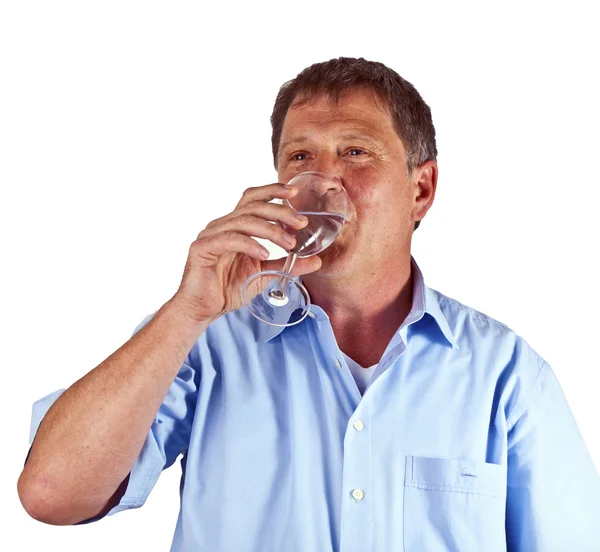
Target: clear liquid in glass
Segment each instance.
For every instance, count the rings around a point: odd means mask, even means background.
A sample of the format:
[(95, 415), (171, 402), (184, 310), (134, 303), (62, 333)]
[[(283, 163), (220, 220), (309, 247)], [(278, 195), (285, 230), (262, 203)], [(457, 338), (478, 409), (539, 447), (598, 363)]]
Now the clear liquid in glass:
[(319, 253), (328, 247), (335, 239), (341, 230), (345, 220), (343, 216), (335, 213), (321, 212), (311, 212), (301, 211), (300, 213), (304, 215), (308, 218), (308, 224), (300, 230), (296, 229), (284, 224), (280, 224), (286, 232), (296, 237), (296, 245), (288, 252), (297, 254), (299, 258), (307, 257)]

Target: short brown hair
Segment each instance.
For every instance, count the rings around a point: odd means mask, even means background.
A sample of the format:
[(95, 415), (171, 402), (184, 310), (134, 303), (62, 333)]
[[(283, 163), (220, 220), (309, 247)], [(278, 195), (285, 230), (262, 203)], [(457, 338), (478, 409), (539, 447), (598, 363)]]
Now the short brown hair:
[[(272, 132), (272, 148), (275, 167), (277, 169), (280, 140), (285, 118), (291, 105), (301, 103), (323, 93), (337, 101), (343, 92), (356, 88), (371, 89), (390, 111), (396, 132), (402, 141), (407, 154), (407, 169), (409, 173), (416, 167), (430, 160), (437, 160), (437, 151), (434, 128), (430, 109), (413, 85), (404, 79), (397, 73), (380, 62), (367, 61), (363, 58), (341, 57), (312, 65), (302, 71), (293, 79), (282, 85), (277, 96), (271, 118)], [(415, 229), (420, 225), (418, 220), (415, 224)]]

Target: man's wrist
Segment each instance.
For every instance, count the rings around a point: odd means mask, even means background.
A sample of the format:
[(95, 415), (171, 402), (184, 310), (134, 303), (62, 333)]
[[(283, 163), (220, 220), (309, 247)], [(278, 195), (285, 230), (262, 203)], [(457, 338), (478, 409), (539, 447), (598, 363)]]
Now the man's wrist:
[(161, 309), (173, 322), (176, 326), (182, 328), (185, 332), (200, 336), (214, 320), (204, 320), (194, 317), (189, 304), (183, 299), (176, 295), (166, 302)]

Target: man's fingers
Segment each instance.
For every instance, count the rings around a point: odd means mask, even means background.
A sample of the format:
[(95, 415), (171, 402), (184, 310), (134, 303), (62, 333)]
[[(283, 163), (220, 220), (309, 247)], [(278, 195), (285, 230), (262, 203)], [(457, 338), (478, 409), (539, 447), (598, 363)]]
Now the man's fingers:
[[(206, 238), (217, 235), (223, 232), (232, 231), (251, 236), (270, 240), (271, 242), (287, 251), (294, 247), (297, 238), (294, 235), (287, 232), (278, 224), (273, 224), (261, 217), (250, 214), (239, 214), (237, 216), (222, 220), (219, 224), (209, 225), (199, 234), (199, 238)], [(298, 219), (292, 218), (292, 224), (297, 228), (306, 224), (301, 222)]]
[(296, 187), (285, 187), (285, 185), (280, 183), (275, 183), (268, 185), (248, 188), (244, 191), (241, 199), (237, 205), (236, 209), (253, 201), (270, 201), (274, 199), (285, 199), (293, 197), (297, 194), (298, 191)]
[(192, 244), (191, 248), (193, 253), (200, 257), (215, 260), (224, 253), (232, 252), (239, 253), (244, 253), (259, 260), (262, 260), (268, 257), (269, 251), (263, 246), (251, 237), (232, 231), (228, 231), (212, 236), (199, 239)]

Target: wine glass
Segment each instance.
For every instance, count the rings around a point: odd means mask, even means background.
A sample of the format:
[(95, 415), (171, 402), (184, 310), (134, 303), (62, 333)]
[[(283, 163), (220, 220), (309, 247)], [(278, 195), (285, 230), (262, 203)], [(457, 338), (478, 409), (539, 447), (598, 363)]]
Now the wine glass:
[[(262, 271), (252, 276), (245, 282), (242, 292), (242, 297), (245, 304), (256, 318), (272, 326), (292, 326), (302, 321), (310, 310), (310, 298), (307, 290), (296, 277), (290, 275), (296, 259), (310, 256), (322, 252), (333, 242), (341, 230), (346, 219), (348, 202), (346, 192), (340, 181), (317, 171), (309, 171), (298, 174), (285, 185), (299, 188), (294, 198), (284, 200), (276, 199), (274, 201), (291, 207), (308, 218), (308, 224), (301, 229), (295, 229), (283, 223), (280, 224), (286, 232), (296, 237), (296, 245), (288, 251), (288, 256), (282, 271)], [(256, 295), (256, 281), (260, 277), (268, 280), (263, 291)], [(303, 309), (300, 318), (290, 322), (290, 314), (299, 309)]]

